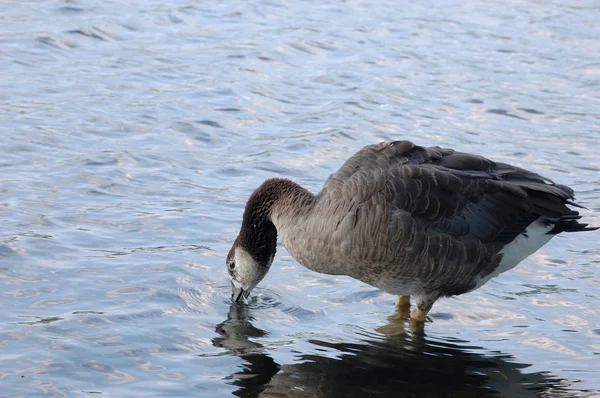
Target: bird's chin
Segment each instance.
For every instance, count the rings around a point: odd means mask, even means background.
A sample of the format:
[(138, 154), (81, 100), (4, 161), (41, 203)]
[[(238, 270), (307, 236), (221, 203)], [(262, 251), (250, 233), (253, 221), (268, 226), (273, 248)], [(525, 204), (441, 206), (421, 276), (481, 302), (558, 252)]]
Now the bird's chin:
[(240, 287), (237, 287), (233, 282), (231, 283), (232, 289), (232, 294), (231, 298), (233, 302), (237, 303), (241, 303), (246, 302), (247, 297), (250, 295), (251, 290), (249, 289), (244, 289)]

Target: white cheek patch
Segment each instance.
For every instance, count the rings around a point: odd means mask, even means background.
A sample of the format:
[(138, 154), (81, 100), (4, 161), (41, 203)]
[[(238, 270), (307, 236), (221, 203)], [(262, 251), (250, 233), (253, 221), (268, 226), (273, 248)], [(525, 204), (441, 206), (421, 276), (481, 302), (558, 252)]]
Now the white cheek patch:
[(235, 260), (237, 277), (234, 281), (234, 285), (245, 290), (252, 290), (262, 278), (262, 276), (259, 271), (260, 267), (248, 252), (239, 246), (235, 248), (234, 256)]
[(234, 288), (241, 289), (242, 287), (241, 283), (236, 280), (238, 279), (232, 278), (231, 279), (232, 284), (236, 287)]
[(244, 263), (246, 265), (250, 265), (250, 264), (255, 262), (251, 255), (244, 249), (242, 247), (238, 246), (235, 248), (235, 252), (234, 255), (236, 262), (236, 264), (240, 263)]

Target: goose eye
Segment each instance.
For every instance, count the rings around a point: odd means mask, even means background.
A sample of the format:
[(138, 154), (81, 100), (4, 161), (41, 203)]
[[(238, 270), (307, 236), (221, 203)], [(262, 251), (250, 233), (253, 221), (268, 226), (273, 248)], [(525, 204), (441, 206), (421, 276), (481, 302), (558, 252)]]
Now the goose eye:
[(235, 268), (235, 261), (234, 263), (233, 261), (229, 263), (228, 266), (229, 269), (232, 270)]

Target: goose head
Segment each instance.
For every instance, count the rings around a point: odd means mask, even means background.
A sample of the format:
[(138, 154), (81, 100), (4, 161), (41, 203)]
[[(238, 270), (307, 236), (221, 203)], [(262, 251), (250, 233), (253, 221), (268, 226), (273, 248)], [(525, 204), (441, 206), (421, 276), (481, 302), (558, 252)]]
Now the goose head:
[(226, 260), (227, 267), (231, 281), (232, 293), (231, 300), (237, 303), (242, 302), (249, 296), (251, 292), (265, 276), (270, 268), (275, 252), (275, 247), (270, 255), (257, 257), (247, 248), (240, 243), (238, 238), (230, 250)]
[(273, 261), (276, 251), (277, 231), (271, 220), (271, 213), (272, 207), (278, 196), (279, 192), (278, 185), (272, 180), (268, 180), (253, 192), (246, 204), (239, 234), (231, 248), (227, 257), (226, 263), (232, 286), (232, 300), (237, 303), (245, 300), (256, 286), (266, 275)]

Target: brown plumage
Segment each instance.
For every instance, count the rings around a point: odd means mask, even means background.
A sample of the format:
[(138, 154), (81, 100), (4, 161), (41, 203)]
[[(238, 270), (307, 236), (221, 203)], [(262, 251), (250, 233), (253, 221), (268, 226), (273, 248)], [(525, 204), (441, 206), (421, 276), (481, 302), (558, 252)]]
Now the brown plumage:
[(273, 259), (277, 233), (291, 255), (308, 268), (321, 273), (348, 275), (393, 294), (416, 297), (417, 310), (412, 313), (413, 319), (422, 320), (438, 297), (462, 294), (480, 286), (492, 277), (511, 268), (545, 244), (557, 233), (595, 230), (577, 221), (581, 216), (571, 208), (574, 191), (527, 170), (474, 155), (437, 147), (423, 148), (406, 140), (365, 147), (353, 156), (335, 173), (330, 176), (320, 193), (316, 196), (291, 181), (282, 179), (267, 180), (252, 195), (247, 204), (240, 233), (229, 254), (227, 261), (234, 288), (234, 298), (240, 300), (264, 277)]

